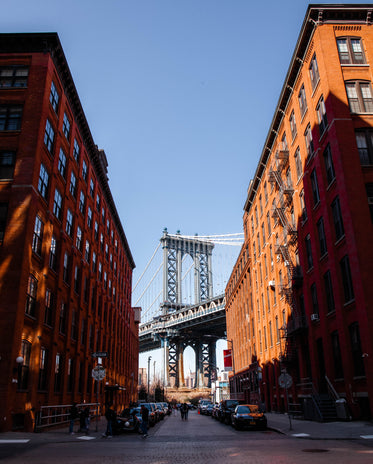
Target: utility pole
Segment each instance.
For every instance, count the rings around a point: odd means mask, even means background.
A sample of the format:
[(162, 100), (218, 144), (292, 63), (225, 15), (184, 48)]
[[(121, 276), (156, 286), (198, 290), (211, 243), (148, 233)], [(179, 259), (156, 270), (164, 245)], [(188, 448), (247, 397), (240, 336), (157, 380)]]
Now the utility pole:
[(150, 362), (152, 358), (150, 355), (148, 358), (148, 386), (147, 390), (148, 398), (148, 402), (149, 400), (149, 395), (150, 389), (149, 391), (150, 379)]

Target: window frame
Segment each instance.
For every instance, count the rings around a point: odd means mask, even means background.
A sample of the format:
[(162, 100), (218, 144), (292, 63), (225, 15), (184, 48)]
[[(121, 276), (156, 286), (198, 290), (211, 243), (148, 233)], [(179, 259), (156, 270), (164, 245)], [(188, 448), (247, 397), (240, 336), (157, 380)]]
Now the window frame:
[[(366, 59), (363, 46), (361, 37), (351, 36), (336, 37), (337, 51), (338, 49), (339, 58), (341, 65), (359, 65), (366, 64)], [(356, 52), (354, 51), (352, 41), (358, 41), (360, 46), (361, 59), (357, 58)], [(343, 51), (340, 49), (339, 42), (344, 41), (342, 40), (346, 41), (346, 51)], [(342, 55), (348, 57), (343, 59)]]
[[(350, 109), (352, 114), (369, 114), (373, 113), (373, 95), (371, 82), (367, 80), (359, 79), (351, 80), (345, 81), (346, 94)], [(364, 98), (364, 93), (362, 89), (363, 84), (368, 90), (369, 88), (370, 98)], [(353, 97), (349, 89), (353, 90), (355, 94)], [(368, 105), (370, 110), (366, 110)]]

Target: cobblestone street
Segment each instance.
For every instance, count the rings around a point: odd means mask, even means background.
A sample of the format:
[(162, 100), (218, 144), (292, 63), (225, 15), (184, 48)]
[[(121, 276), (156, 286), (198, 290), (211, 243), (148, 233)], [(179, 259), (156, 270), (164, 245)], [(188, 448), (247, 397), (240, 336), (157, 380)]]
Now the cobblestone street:
[(100, 464), (107, 463), (184, 464), (239, 464), (248, 463), (257, 464), (266, 463), (287, 464), (314, 463), (316, 458), (318, 463), (371, 463), (373, 455), (372, 441), (356, 440), (313, 440), (296, 438), (290, 435), (285, 435), (272, 430), (262, 431), (237, 431), (206, 416), (198, 415), (196, 411), (191, 411), (188, 421), (182, 421), (179, 414), (167, 417), (149, 431), (149, 438), (145, 439), (136, 434), (118, 435), (109, 440), (101, 438), (101, 433), (106, 422), (101, 421), (98, 433), (93, 432), (89, 437), (79, 434), (70, 437), (65, 430), (30, 435), (29, 443), (0, 444), (0, 456), (2, 462), (11, 463), (43, 464), (76, 463)]

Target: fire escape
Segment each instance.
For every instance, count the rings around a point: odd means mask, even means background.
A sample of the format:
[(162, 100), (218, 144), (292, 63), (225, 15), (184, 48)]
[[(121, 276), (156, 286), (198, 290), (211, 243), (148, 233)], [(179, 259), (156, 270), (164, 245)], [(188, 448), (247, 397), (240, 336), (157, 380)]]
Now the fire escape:
[(307, 327), (306, 319), (304, 313), (299, 308), (297, 303), (294, 290), (302, 285), (302, 273), (299, 265), (295, 264), (292, 256), (294, 256), (294, 249), (297, 245), (297, 228), (289, 218), (293, 203), (293, 196), (294, 190), (290, 179), (284, 180), (282, 175), (288, 166), (289, 162), (289, 152), (287, 148), (280, 148), (276, 155), (275, 165), (270, 169), (268, 180), (274, 185), (278, 192), (277, 198), (273, 205), (272, 216), (282, 228), (282, 237), (278, 237), (275, 249), (275, 253), (282, 258), (287, 270), (287, 277), (284, 282), (278, 282), (276, 286), (279, 287), (280, 295), (284, 296), (291, 309), (290, 315), (287, 321), (284, 333), (286, 340), (286, 346), (284, 354), (285, 360), (289, 362), (293, 361), (296, 354), (296, 345), (295, 336), (303, 332)]

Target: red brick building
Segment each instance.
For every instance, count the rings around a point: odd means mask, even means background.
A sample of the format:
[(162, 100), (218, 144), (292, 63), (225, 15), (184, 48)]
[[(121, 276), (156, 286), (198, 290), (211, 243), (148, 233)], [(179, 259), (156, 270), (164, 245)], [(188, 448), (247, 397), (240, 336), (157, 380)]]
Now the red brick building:
[(0, 34), (0, 365), (2, 373), (0, 380), (0, 430), (19, 428), (32, 430), (37, 411), (44, 405), (96, 402), (95, 385), (91, 373), (98, 360), (92, 357), (92, 352), (107, 351), (109, 356), (103, 361), (107, 377), (100, 383), (99, 402), (112, 401), (118, 409), (136, 398), (138, 371), (138, 312), (131, 307), (131, 283), (134, 261), (108, 185), (106, 157), (104, 151), (98, 149), (94, 142), (57, 34)]
[[(227, 327), (228, 338), (233, 340), (235, 375), (231, 380), (232, 392), (248, 401), (265, 402), (268, 410), (285, 410), (294, 406), (312, 419), (328, 419), (328, 406), (332, 414), (336, 399), (345, 399), (348, 406), (347, 415), (354, 417), (371, 417), (373, 410), (373, 155), (373, 97), (372, 82), (373, 40), (372, 5), (310, 5), (307, 12), (255, 174), (249, 187), (244, 216), (245, 243), (226, 289)], [(292, 376), (292, 385), (284, 388), (284, 372)]]

